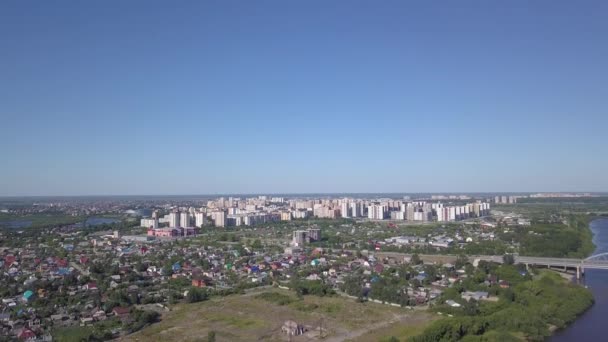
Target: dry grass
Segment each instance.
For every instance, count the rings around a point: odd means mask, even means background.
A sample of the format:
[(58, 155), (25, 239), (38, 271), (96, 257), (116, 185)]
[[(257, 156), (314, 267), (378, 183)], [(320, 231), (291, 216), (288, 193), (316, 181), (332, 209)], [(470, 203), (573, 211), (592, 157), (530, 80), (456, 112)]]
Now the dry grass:
[[(270, 289), (263, 292), (278, 292), (293, 297), (294, 301), (286, 305), (279, 305), (260, 298), (254, 298), (258, 293), (217, 298), (201, 303), (176, 305), (171, 311), (163, 314), (162, 321), (122, 339), (126, 341), (206, 341), (208, 332), (216, 331), (216, 341), (287, 341), (287, 336), (281, 333), (281, 327), (286, 320), (293, 320), (309, 327), (310, 331), (306, 335), (293, 338), (294, 341), (308, 341), (318, 339), (319, 327), (322, 321), (324, 340), (330, 342), (347, 340), (376, 341), (382, 336), (390, 336), (394, 333), (398, 337), (406, 334), (395, 329), (403, 327), (412, 327), (424, 325), (430, 315), (423, 312), (412, 312), (405, 309), (372, 303), (360, 303), (341, 297), (328, 297), (324, 298), (308, 296), (299, 301), (292, 292), (276, 289)], [(376, 335), (368, 335), (370, 330)]]

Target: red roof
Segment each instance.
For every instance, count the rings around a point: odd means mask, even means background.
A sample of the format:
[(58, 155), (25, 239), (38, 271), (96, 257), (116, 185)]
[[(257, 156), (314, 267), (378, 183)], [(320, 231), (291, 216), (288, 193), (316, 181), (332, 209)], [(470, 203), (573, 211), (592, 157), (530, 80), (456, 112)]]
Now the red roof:
[(114, 307), (112, 311), (115, 315), (121, 316), (126, 315), (130, 313), (130, 309), (127, 307)]
[(32, 330), (25, 328), (18, 334), (18, 338), (24, 340), (25, 340), (37, 337), (36, 336), (36, 335)]
[(4, 258), (4, 260), (6, 265), (9, 266), (16, 260), (15, 256), (11, 255), (9, 255)]

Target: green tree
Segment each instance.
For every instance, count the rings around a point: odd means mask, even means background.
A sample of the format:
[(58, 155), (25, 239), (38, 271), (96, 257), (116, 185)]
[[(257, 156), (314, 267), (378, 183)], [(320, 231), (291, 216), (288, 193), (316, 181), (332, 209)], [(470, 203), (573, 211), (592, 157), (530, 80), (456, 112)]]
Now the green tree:
[(511, 254), (504, 254), (503, 257), (503, 263), (507, 265), (513, 265), (515, 263), (515, 259), (513, 255)]
[(415, 265), (418, 265), (422, 263), (422, 261), (418, 254), (416, 253), (414, 253), (411, 257), (411, 258), (410, 262)]
[(255, 239), (252, 244), (252, 248), (256, 250), (259, 250), (263, 248), (262, 244), (260, 240), (261, 239)]
[(206, 291), (200, 289), (195, 287), (192, 287), (188, 292), (186, 296), (186, 301), (189, 303), (193, 303), (203, 301), (208, 299), (208, 295)]

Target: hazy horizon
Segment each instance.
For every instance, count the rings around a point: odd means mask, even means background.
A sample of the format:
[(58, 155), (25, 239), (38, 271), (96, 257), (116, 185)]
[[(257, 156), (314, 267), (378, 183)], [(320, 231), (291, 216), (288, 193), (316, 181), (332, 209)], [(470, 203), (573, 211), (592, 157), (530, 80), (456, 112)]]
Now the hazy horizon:
[(588, 193), (595, 196), (603, 196), (608, 195), (608, 191), (518, 191), (520, 192), (509, 191), (465, 192), (463, 192), (311, 192), (289, 193), (270, 193), (266, 192), (254, 193), (216, 193), (184, 194), (94, 194), (72, 195), (0, 195), (0, 199), (3, 198), (73, 198), (88, 197), (92, 198), (99, 197), (189, 197), (201, 197), (252, 196), (282, 196), (286, 197), (297, 196), (311, 196), (315, 195), (319, 196), (342, 195), (346, 196), (353, 195), (412, 195), (416, 196), (425, 195), (498, 195), (502, 194), (509, 195), (527, 195), (541, 193), (582, 194)]

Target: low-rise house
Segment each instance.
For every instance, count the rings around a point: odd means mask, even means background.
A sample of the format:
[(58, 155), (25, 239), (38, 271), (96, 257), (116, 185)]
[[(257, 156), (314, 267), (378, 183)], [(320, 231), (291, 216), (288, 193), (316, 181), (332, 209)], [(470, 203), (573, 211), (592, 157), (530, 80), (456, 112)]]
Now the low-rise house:
[(475, 292), (467, 291), (461, 294), (461, 298), (468, 300), (472, 299), (479, 300), (487, 299), (489, 297), (489, 293), (484, 291), (477, 291)]
[(64, 321), (69, 319), (69, 316), (68, 316), (64, 314), (55, 314), (50, 316), (51, 321), (56, 322)]
[(112, 312), (114, 315), (122, 320), (123, 320), (129, 317), (130, 315), (130, 309), (127, 307), (114, 307), (112, 311)]
[(95, 321), (104, 321), (107, 317), (105, 311), (101, 310), (97, 310), (92, 316)]
[(22, 341), (33, 341), (36, 339), (36, 335), (33, 330), (26, 328), (24, 328), (17, 332), (17, 338)]
[(83, 290), (90, 291), (97, 291), (98, 289), (97, 284), (93, 282), (90, 282), (83, 286)]
[(38, 318), (33, 318), (27, 321), (27, 325), (30, 329), (35, 330), (39, 329), (41, 326), (41, 320)]
[(0, 323), (8, 323), (11, 317), (9, 313), (0, 313)]
[(193, 279), (192, 282), (192, 286), (200, 288), (209, 286), (211, 281), (200, 278), (198, 279)]
[(85, 316), (87, 317), (82, 317), (80, 320), (81, 324), (85, 325), (92, 324), (94, 322), (94, 318), (91, 316)]
[(22, 299), (24, 302), (28, 302), (32, 301), (35, 297), (34, 291), (28, 290), (26, 291), (25, 291), (22, 297)]

